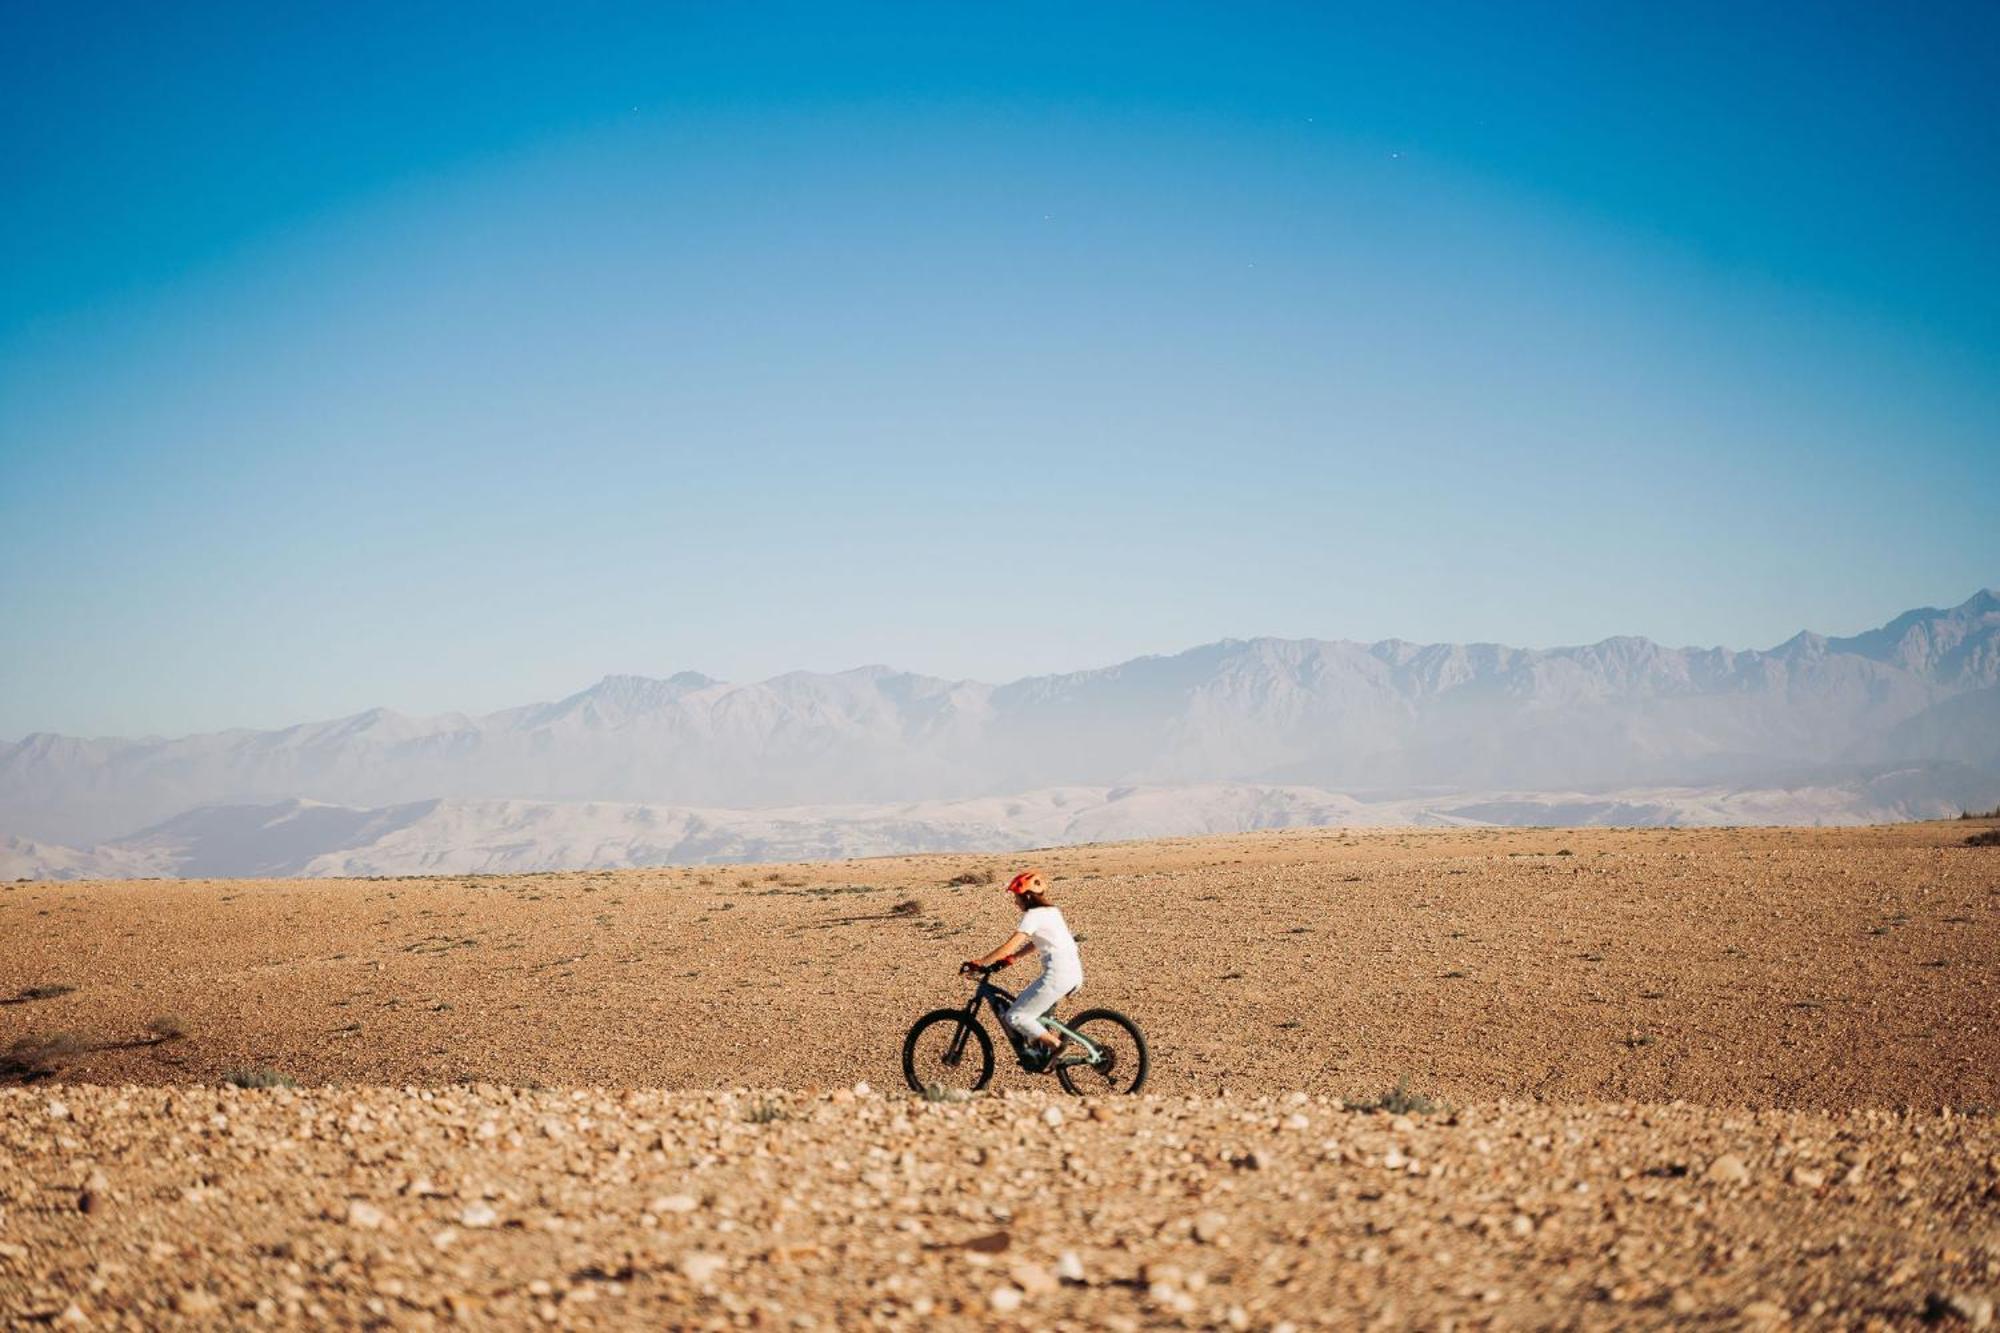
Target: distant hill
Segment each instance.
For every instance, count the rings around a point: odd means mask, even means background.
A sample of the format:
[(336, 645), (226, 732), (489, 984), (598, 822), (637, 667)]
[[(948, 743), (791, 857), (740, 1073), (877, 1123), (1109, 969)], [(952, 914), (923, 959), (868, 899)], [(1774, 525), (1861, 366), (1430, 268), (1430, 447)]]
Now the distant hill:
[(805, 806), (955, 802), (1060, 788), (1243, 786), (1316, 789), (1376, 804), (1422, 792), (1602, 793), (1665, 788), (1721, 792), (1841, 786), (1914, 765), (1949, 764), (1959, 787), (2000, 769), (2000, 597), (1985, 590), (1955, 608), (1915, 610), (1851, 639), (1803, 633), (1770, 650), (1670, 649), (1636, 637), (1560, 649), (1272, 639), (1231, 640), (1100, 669), (996, 684), (938, 679), (874, 667), (732, 685), (690, 672), (663, 679), (616, 675), (565, 699), (478, 716), (407, 717), (382, 709), (335, 721), (169, 739), (80, 739), (40, 733), (0, 747), (0, 832), (39, 843), (88, 848), (204, 807), (311, 801), (385, 819), (384, 811), (426, 802), (603, 803), (742, 811)]
[(2000, 778), (1955, 766), (1936, 764), (1777, 789), (1670, 788), (1599, 792), (1433, 794), (1372, 802), (1309, 787), (1220, 784), (1161, 787), (1062, 787), (1008, 796), (876, 805), (826, 805), (757, 810), (495, 800), (434, 800), (378, 809), (357, 809), (292, 800), (266, 805), (205, 807), (90, 850), (0, 839), (0, 879), (295, 877), (509, 872), (742, 862), (818, 860), (918, 852), (1010, 851), (1067, 844), (1323, 826), (1860, 824), (1943, 817), (2000, 803)]

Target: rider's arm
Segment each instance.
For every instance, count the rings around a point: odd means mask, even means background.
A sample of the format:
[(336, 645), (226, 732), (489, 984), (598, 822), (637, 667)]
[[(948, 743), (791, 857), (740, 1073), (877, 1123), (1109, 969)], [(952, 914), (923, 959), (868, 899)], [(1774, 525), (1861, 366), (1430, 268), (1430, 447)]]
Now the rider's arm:
[(1017, 931), (1013, 933), (1003, 945), (985, 955), (968, 961), (967, 966), (985, 968), (1011, 961), (1015, 958), (1033, 949), (1033, 943), (1027, 935)]

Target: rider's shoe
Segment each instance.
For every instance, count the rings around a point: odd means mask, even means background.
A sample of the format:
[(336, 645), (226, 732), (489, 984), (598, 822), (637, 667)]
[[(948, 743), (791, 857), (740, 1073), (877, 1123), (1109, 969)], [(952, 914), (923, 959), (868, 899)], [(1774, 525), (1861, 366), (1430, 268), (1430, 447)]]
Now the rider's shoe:
[(1048, 1072), (1055, 1066), (1058, 1060), (1069, 1048), (1071, 1043), (1065, 1036), (1056, 1047), (1048, 1047), (1039, 1042), (1031, 1043), (1028, 1060), (1031, 1071), (1038, 1073)]

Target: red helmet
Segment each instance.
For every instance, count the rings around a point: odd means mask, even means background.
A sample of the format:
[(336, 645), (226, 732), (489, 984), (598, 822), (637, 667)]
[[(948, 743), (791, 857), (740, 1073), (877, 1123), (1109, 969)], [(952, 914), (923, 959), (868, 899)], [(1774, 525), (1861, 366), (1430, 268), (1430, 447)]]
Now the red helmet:
[(1007, 892), (1016, 896), (1031, 892), (1047, 894), (1047, 882), (1043, 873), (1038, 869), (1029, 869), (1018, 874), (1007, 884)]

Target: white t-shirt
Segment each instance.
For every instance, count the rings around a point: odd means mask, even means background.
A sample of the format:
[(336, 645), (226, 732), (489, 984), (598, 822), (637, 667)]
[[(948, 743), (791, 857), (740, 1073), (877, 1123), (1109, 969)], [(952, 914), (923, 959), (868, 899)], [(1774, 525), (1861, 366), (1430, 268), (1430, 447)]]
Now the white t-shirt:
[(1018, 930), (1030, 938), (1043, 960), (1045, 975), (1081, 985), (1082, 976), (1078, 946), (1059, 909), (1052, 906), (1030, 908), (1021, 919)]

